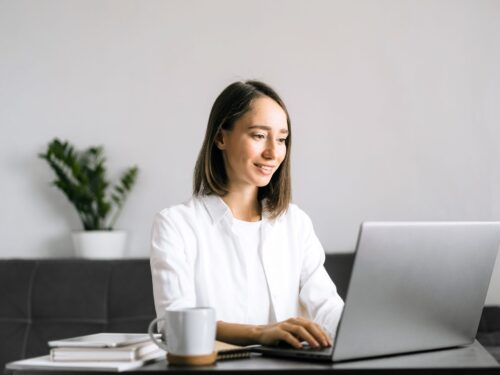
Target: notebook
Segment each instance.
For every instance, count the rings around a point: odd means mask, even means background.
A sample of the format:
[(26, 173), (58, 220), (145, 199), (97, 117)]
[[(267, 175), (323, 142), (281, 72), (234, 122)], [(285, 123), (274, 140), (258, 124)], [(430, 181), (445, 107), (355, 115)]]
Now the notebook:
[(287, 346), (276, 347), (262, 346), (252, 350), (266, 355), (334, 362), (448, 348), (470, 344), (475, 338), (500, 242), (500, 222), (368, 222), (362, 224), (359, 231), (353, 267), (343, 312), (337, 331), (333, 348), (319, 350), (308, 348), (297, 350)]
[(152, 341), (147, 341), (139, 343), (123, 346), (102, 348), (104, 347), (95, 348), (87, 347), (59, 347), (51, 348), (50, 353), (51, 360), (56, 361), (133, 361), (142, 359), (155, 353), (162, 354), (166, 353), (161, 349)]
[[(49, 347), (79, 347), (102, 348), (109, 348), (118, 347), (150, 341), (150, 338), (148, 334), (131, 333), (98, 333), (94, 334), (69, 338), (57, 340), (53, 340), (48, 342)], [(157, 337), (160, 337), (159, 333)]]
[(237, 345), (227, 343), (220, 341), (215, 341), (215, 350), (217, 353), (217, 360), (241, 359), (246, 358), (250, 358), (252, 355), (251, 349), (260, 346), (260, 345), (239, 346)]

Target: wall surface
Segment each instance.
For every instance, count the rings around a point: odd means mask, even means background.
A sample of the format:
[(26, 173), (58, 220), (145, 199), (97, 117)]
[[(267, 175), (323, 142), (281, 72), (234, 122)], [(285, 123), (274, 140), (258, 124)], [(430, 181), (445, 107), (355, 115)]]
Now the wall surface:
[[(224, 86), (238, 79), (257, 78), (272, 84), (284, 98), (292, 117), (294, 144), (293, 157), (294, 199), (312, 218), (318, 235), (328, 252), (353, 251), (360, 222), (367, 220), (500, 220), (500, 1), (470, 0), (356, 0), (254, 0), (250, 1), (208, 0), (131, 1), (127, 0), (0, 0), (0, 232), (1, 238), (0, 257), (72, 257), (69, 231), (81, 229), (77, 216), (61, 193), (49, 185), (53, 177), (47, 165), (36, 156), (54, 136), (72, 141), (80, 148), (100, 144), (106, 148), (111, 176), (116, 177), (126, 166), (137, 164), (140, 168), (139, 180), (117, 225), (130, 233), (128, 256), (147, 257), (152, 216), (157, 210), (190, 198), (192, 172), (212, 103)], [(489, 303), (500, 303), (500, 262), (488, 294)]]

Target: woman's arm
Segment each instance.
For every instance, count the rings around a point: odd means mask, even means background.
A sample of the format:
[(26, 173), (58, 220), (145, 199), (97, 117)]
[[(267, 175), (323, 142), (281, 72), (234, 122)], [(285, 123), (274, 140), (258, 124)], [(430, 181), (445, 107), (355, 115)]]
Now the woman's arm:
[(176, 221), (172, 216), (168, 208), (155, 215), (153, 223), (152, 234), (150, 258), (154, 299), (157, 316), (162, 317), (166, 308), (176, 309), (195, 306), (196, 302), (193, 268), (188, 258), (184, 243), (183, 237), (178, 226), (179, 220)]
[(301, 342), (305, 341), (312, 347), (327, 347), (332, 345), (328, 336), (319, 325), (305, 318), (298, 317), (296, 318), (291, 318), (285, 321), (273, 324), (265, 325), (246, 325), (242, 324), (228, 323), (221, 321), (217, 321), (217, 340), (235, 344), (236, 345), (248, 345), (255, 344), (274, 345), (281, 341), (286, 342), (296, 348), (302, 348)]
[(309, 317), (322, 326), (328, 333), (329, 337), (334, 338), (342, 312), (344, 306), (344, 302), (338, 294), (335, 285), (324, 267), (325, 257), (325, 253), (321, 244), (314, 231), (312, 223), (309, 217), (304, 213), (301, 219), (301, 229), (302, 243), (304, 247), (304, 253), (302, 266), (299, 297), (301, 305), (305, 307)]

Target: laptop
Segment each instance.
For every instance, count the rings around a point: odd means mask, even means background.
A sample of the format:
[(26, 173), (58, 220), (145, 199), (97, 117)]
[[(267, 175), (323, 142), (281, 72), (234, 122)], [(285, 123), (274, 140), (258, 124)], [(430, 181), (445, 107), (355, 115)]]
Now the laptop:
[(500, 222), (366, 222), (360, 226), (353, 267), (344, 308), (338, 327), (333, 347), (319, 349), (307, 348), (298, 350), (288, 346), (261, 346), (252, 350), (265, 355), (322, 361), (335, 362), (441, 349), (467, 345), (474, 342), (500, 242)]

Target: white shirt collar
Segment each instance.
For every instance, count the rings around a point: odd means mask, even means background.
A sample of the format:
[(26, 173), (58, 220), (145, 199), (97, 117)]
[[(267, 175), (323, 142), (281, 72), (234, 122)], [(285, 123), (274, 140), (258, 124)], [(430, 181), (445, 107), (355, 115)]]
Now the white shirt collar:
[[(211, 218), (214, 225), (218, 224), (222, 219), (227, 217), (227, 219), (232, 225), (233, 216), (231, 211), (222, 198), (216, 195), (206, 195), (200, 197), (206, 208)], [(276, 220), (270, 219), (268, 212), (264, 211), (262, 214), (262, 222), (265, 223), (274, 224)]]
[(214, 225), (218, 223), (226, 216), (232, 219), (232, 212), (222, 199), (222, 198), (216, 195), (206, 195), (200, 197), (206, 208), (211, 218)]

